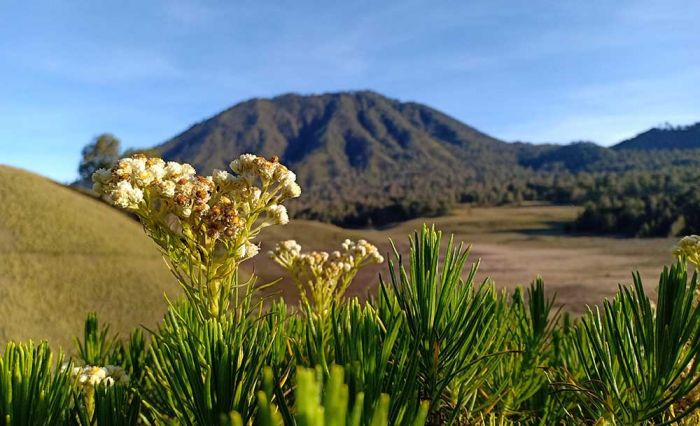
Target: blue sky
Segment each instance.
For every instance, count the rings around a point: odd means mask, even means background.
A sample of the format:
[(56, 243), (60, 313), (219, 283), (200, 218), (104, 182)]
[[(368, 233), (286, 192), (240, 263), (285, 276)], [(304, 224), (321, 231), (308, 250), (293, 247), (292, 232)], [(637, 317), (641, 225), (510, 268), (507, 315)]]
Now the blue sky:
[(113, 132), (127, 148), (153, 146), (241, 100), (291, 92), (312, 93), (369, 88), (395, 98), (426, 103), (501, 139), (563, 143), (573, 140), (590, 140), (609, 145), (660, 123), (689, 124), (700, 120), (700, 1), (538, 1), (459, 0), (382, 2), (378, 1), (153, 1), (0, 1), (0, 162), (26, 168), (65, 182), (75, 178), (81, 148), (100, 132)]

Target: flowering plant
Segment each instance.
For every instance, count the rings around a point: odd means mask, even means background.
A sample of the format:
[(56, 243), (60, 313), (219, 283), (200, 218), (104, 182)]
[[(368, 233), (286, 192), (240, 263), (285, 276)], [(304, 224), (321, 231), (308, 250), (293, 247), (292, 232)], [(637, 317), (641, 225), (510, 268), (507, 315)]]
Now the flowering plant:
[(104, 384), (106, 386), (111, 386), (118, 383), (125, 385), (129, 383), (129, 377), (121, 367), (110, 365), (104, 367), (87, 365), (82, 367), (74, 367), (71, 371), (72, 376), (78, 380), (78, 384), (83, 387), (94, 387), (100, 384)]
[(366, 265), (374, 263), (382, 263), (384, 259), (378, 251), (377, 247), (363, 239), (356, 242), (346, 239), (342, 244), (342, 251), (334, 251), (330, 253), (322, 251), (302, 252), (299, 244), (293, 240), (288, 240), (277, 244), (274, 250), (269, 252), (269, 256), (288, 271), (299, 292), (302, 302), (313, 307), (317, 313), (324, 314), (328, 312), (333, 301), (337, 301), (342, 298), (346, 290), (359, 270)]
[(298, 197), (301, 192), (294, 173), (290, 171), (274, 157), (270, 160), (247, 153), (230, 163), (233, 174), (223, 170), (215, 170), (211, 176), (199, 176), (190, 165), (164, 161), (159, 158), (148, 158), (139, 154), (122, 159), (112, 169), (100, 169), (93, 176), (94, 190), (114, 205), (136, 214), (148, 235), (161, 247), (170, 262), (171, 269), (184, 289), (186, 295), (204, 318), (217, 317), (225, 310), (230, 302), (232, 291), (237, 285), (237, 270), (241, 262), (256, 255), (260, 248), (252, 241), (265, 226), (288, 223), (287, 209), (280, 203), (288, 199)]
[(95, 393), (98, 386), (109, 387), (117, 385), (126, 386), (129, 384), (129, 377), (121, 367), (109, 365), (103, 367), (97, 366), (86, 365), (81, 367), (73, 367), (71, 370), (71, 375), (78, 387), (82, 392), (84, 399), (85, 406), (89, 418), (93, 417), (95, 410)]
[(673, 250), (674, 255), (680, 259), (692, 263), (696, 268), (700, 268), (700, 235), (691, 235), (682, 238)]

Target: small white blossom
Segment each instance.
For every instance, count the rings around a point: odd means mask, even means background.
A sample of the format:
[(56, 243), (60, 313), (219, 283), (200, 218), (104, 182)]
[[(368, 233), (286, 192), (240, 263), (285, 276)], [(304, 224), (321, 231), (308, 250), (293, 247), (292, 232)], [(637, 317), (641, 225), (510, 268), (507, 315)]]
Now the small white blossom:
[(127, 181), (121, 181), (116, 184), (116, 188), (110, 195), (111, 200), (116, 206), (127, 209), (136, 209), (141, 201), (143, 201), (143, 193), (141, 189), (135, 188)]
[(299, 197), (301, 193), (301, 189), (299, 185), (295, 182), (291, 182), (286, 184), (285, 184), (282, 189), (282, 193), (285, 198), (295, 198)]
[(251, 172), (252, 166), (257, 156), (250, 154), (243, 154), (237, 159), (233, 160), (230, 164), (231, 169), (238, 174), (247, 174)]
[(165, 178), (178, 178), (182, 176), (183, 172), (183, 165), (176, 162), (171, 161), (166, 164), (165, 169)]
[(317, 314), (323, 314), (327, 313), (331, 303), (341, 297), (359, 269), (368, 264), (375, 263), (381, 263), (384, 259), (380, 256), (377, 247), (362, 239), (356, 243), (350, 240), (345, 240), (342, 244), (343, 251), (334, 251), (330, 253), (323, 251), (301, 252), (301, 248), (295, 240), (287, 240), (277, 244), (274, 251), (269, 252), (270, 257), (286, 269), (290, 274), (304, 302), (313, 304)]
[(129, 377), (121, 367), (113, 366), (109, 366), (103, 367), (86, 365), (86, 366), (73, 368), (71, 373), (74, 378), (77, 379), (77, 383), (83, 386), (93, 388), (98, 385), (101, 384), (108, 386), (116, 384), (129, 384)]
[(691, 235), (682, 238), (673, 250), (674, 255), (678, 257), (693, 264), (696, 268), (700, 268), (700, 235)]
[(169, 199), (175, 197), (177, 187), (176, 183), (170, 180), (166, 180), (158, 183), (157, 188), (158, 188), (158, 192), (160, 196)]
[(257, 255), (258, 254), (260, 249), (258, 245), (255, 244), (248, 241), (245, 244), (245, 258), (251, 258)]
[(166, 174), (165, 167), (162, 160), (156, 159), (161, 161), (155, 161), (149, 166), (148, 171), (153, 181), (159, 182), (164, 178)]
[(282, 225), (289, 223), (289, 219), (286, 207), (282, 205), (273, 205), (267, 208), (266, 213), (275, 224)]
[(192, 213), (192, 209), (189, 207), (185, 207), (179, 210), (179, 214), (182, 218), (186, 218), (185, 219), (190, 217)]
[(246, 258), (246, 252), (247, 254), (246, 246), (245, 244), (241, 244), (236, 250), (235, 253), (235, 257), (239, 259), (243, 259)]

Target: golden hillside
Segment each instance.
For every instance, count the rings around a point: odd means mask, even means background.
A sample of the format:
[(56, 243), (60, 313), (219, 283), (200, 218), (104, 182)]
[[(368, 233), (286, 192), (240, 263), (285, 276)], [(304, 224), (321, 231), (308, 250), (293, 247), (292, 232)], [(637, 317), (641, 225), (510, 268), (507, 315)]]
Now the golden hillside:
[(177, 288), (156, 247), (143, 233), (138, 223), (100, 202), (35, 174), (5, 166), (0, 166), (0, 319), (0, 343), (10, 339), (48, 339), (53, 345), (71, 345), (71, 337), (81, 332), (82, 322), (87, 312), (94, 311), (123, 335), (138, 324), (153, 325), (163, 315), (165, 290), (174, 294)]

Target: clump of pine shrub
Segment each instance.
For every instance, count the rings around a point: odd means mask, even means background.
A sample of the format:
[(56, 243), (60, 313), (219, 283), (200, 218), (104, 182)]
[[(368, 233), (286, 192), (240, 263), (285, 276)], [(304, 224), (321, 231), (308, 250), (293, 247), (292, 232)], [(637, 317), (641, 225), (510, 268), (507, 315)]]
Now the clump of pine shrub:
[(370, 243), (345, 241), (340, 252), (305, 252), (293, 241), (282, 242), (269, 254), (290, 274), (302, 297), (298, 307), (264, 299), (259, 290), (275, 283), (239, 282), (239, 265), (259, 253), (254, 238), (268, 226), (287, 223), (283, 201), (300, 195), (294, 174), (275, 160), (246, 155), (231, 163), (232, 173), (217, 170), (212, 177), (197, 176), (189, 166), (136, 156), (95, 174), (96, 189), (110, 201), (137, 214), (147, 234), (159, 245), (184, 291), (182, 299), (171, 301), (164, 319), (155, 330), (136, 329), (127, 339), (119, 339), (91, 313), (72, 358), (54, 357), (46, 343), (8, 343), (0, 359), (0, 425), (339, 425), (609, 425), (698, 424), (700, 396), (700, 305), (697, 298), (698, 277), (689, 270), (700, 265), (700, 237), (685, 237), (674, 252), (679, 260), (661, 273), (655, 302), (650, 299), (638, 275), (612, 299), (575, 320), (555, 308), (555, 297), (547, 297), (541, 277), (510, 294), (497, 290), (492, 280), (476, 281), (478, 262), (469, 265), (469, 247), (448, 240), (444, 245), (440, 231), (426, 225), (412, 236), (407, 258), (394, 249), (377, 291), (364, 302), (342, 297), (360, 267), (385, 260)]

